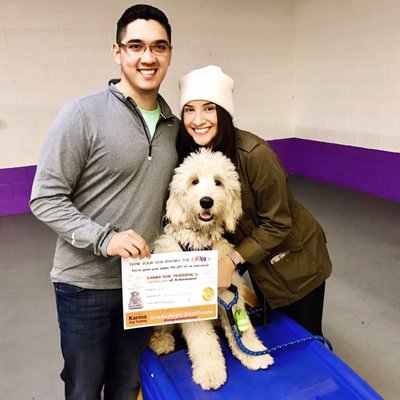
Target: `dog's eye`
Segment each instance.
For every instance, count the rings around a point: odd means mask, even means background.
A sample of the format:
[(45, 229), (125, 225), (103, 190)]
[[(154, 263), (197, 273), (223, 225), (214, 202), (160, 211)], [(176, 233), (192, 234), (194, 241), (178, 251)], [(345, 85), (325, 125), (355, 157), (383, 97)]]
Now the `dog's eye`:
[(220, 180), (216, 179), (215, 181), (215, 185), (217, 186), (221, 186), (222, 184)]
[(199, 182), (199, 180), (197, 179), (193, 179), (192, 181), (192, 185), (197, 185)]

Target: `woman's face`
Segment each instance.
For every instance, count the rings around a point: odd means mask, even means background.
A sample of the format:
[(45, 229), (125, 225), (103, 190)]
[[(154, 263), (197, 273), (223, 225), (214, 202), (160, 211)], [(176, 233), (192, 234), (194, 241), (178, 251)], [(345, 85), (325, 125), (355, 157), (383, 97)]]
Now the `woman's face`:
[(186, 130), (197, 144), (201, 146), (207, 146), (217, 134), (218, 122), (217, 112), (215, 104), (211, 102), (202, 100), (193, 100), (186, 104), (183, 109), (183, 122)]

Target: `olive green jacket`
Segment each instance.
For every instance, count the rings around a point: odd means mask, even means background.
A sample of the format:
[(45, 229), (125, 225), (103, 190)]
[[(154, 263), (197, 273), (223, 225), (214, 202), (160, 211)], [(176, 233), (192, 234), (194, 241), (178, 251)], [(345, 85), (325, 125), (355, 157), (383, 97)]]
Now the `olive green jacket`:
[(236, 249), (250, 265), (249, 272), (265, 296), (272, 309), (290, 304), (300, 299), (320, 285), (329, 277), (332, 267), (326, 245), (325, 235), (320, 225), (310, 213), (293, 198), (287, 183), (287, 175), (282, 165), (269, 145), (262, 139), (250, 133), (237, 129), (237, 148), (238, 168), (242, 189), (243, 216), (232, 239)]

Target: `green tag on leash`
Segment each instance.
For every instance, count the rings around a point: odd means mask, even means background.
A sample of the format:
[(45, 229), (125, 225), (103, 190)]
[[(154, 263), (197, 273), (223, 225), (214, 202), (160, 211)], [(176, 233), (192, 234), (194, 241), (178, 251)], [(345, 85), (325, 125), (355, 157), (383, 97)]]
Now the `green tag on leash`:
[(248, 330), (250, 327), (250, 323), (249, 318), (246, 312), (237, 306), (234, 315), (235, 324), (237, 328), (240, 332), (244, 332)]

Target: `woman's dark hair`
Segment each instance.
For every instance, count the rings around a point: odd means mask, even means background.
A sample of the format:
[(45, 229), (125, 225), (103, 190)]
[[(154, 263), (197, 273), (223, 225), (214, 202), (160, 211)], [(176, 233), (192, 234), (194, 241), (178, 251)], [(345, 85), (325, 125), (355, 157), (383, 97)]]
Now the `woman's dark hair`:
[[(215, 151), (220, 151), (230, 159), (237, 167), (236, 138), (236, 132), (232, 118), (228, 112), (223, 108), (217, 105), (216, 106), (217, 116), (218, 120), (217, 129), (217, 134), (207, 146), (209, 148)], [(180, 162), (192, 152), (198, 150), (201, 146), (197, 145), (196, 143), (186, 130), (183, 121), (183, 110), (182, 113), (180, 126), (176, 142), (176, 146)]]
[(163, 26), (167, 33), (170, 44), (171, 44), (171, 27), (168, 20), (167, 16), (163, 12), (157, 8), (149, 5), (141, 4), (137, 4), (125, 10), (125, 11), (120, 18), (117, 23), (116, 38), (116, 42), (119, 43), (121, 39), (125, 32), (127, 25), (134, 21), (138, 19), (150, 20), (154, 20), (158, 22)]

